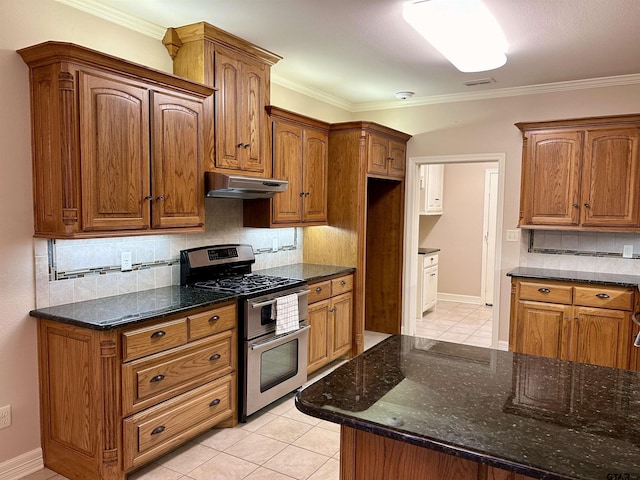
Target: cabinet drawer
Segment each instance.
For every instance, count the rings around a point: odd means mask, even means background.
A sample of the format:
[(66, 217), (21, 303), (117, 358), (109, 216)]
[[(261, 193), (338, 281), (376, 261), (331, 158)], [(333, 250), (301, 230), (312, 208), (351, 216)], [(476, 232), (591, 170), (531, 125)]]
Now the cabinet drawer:
[(331, 280), (315, 283), (309, 285), (310, 292), (308, 299), (308, 303), (312, 303), (329, 298), (331, 295)]
[(608, 287), (598, 287), (576, 286), (574, 292), (574, 305), (597, 307), (612, 309), (629, 311), (633, 310), (633, 290), (624, 288)]
[(184, 344), (187, 342), (187, 321), (185, 317), (179, 319), (129, 331), (122, 334), (123, 342), (123, 361), (128, 361)]
[(148, 409), (123, 421), (124, 465), (125, 470), (130, 470), (143, 464), (174, 448), (189, 438), (208, 429), (226, 418), (232, 417), (234, 399), (232, 390), (236, 375), (229, 375)]
[(547, 302), (551, 303), (572, 304), (572, 287), (567, 285), (561, 285), (545, 283), (529, 282), (520, 282), (520, 299)]
[(423, 255), (423, 268), (428, 268), (430, 267), (438, 264), (438, 254), (431, 254), (429, 255)]
[(226, 331), (219, 334), (164, 352), (125, 364), (122, 369), (123, 395), (123, 410), (125, 415), (157, 403), (170, 397), (184, 392), (189, 389), (227, 374), (234, 370), (235, 362), (232, 356), (234, 337), (234, 331)]
[(353, 276), (351, 275), (338, 278), (331, 281), (331, 291), (332, 297), (343, 293), (352, 290), (353, 286)]
[(189, 340), (193, 340), (201, 338), (226, 330), (236, 327), (237, 321), (237, 314), (236, 303), (197, 314), (188, 316), (189, 334)]

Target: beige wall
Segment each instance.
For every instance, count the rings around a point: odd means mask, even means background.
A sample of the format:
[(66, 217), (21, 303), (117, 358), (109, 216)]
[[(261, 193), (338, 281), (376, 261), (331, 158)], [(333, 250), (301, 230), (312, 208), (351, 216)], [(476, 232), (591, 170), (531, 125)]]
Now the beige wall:
[(28, 314), (35, 302), (31, 181), (31, 170), (28, 69), (15, 50), (48, 40), (70, 41), (163, 70), (171, 70), (171, 61), (160, 41), (133, 32), (50, 0), (0, 0), (0, 125), (0, 219), (1, 230), (0, 239), (0, 344), (0, 406), (10, 404), (12, 408), (12, 427), (0, 431), (0, 463), (40, 447), (38, 407), (36, 335), (35, 322)]
[(444, 215), (421, 216), (419, 230), (419, 247), (440, 248), (438, 271), (438, 292), (442, 293), (477, 297), (481, 297), (482, 255), (484, 208), (485, 173), (488, 168), (497, 168), (497, 162), (485, 163), (455, 163), (445, 165), (443, 197)]

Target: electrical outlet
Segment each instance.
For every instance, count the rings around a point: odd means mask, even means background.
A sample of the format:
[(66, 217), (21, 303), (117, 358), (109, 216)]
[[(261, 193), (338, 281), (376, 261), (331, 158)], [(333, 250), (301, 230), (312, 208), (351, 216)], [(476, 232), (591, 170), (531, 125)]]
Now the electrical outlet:
[(277, 252), (279, 247), (278, 242), (278, 238), (273, 238), (272, 243), (272, 250), (273, 252)]
[(132, 256), (131, 252), (122, 252), (121, 257), (121, 271), (131, 271), (132, 269)]
[(8, 406), (0, 407), (0, 429), (6, 428), (11, 426), (11, 405), (6, 405)]
[(633, 256), (633, 245), (624, 245), (623, 248), (623, 255), (622, 253), (623, 258), (632, 258)]

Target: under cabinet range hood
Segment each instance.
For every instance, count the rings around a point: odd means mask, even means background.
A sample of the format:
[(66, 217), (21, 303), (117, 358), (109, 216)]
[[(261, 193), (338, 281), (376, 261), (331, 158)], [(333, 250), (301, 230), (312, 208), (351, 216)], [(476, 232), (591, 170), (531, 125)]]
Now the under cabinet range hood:
[(275, 193), (287, 191), (288, 181), (283, 180), (225, 174), (214, 172), (205, 172), (205, 183), (206, 197), (223, 198), (255, 199), (260, 198), (271, 198)]

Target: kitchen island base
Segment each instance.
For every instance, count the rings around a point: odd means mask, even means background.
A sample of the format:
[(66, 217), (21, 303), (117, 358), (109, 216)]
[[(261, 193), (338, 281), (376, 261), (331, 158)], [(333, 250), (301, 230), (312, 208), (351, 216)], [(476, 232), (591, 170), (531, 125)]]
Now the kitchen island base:
[(341, 425), (340, 480), (413, 480), (417, 479), (426, 480), (534, 480), (530, 477), (432, 450)]

